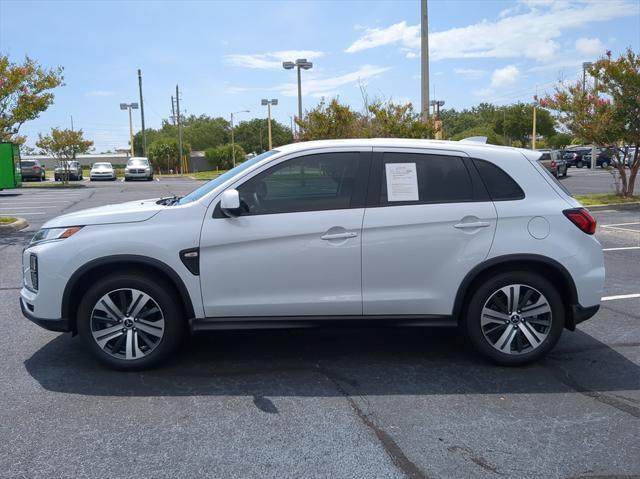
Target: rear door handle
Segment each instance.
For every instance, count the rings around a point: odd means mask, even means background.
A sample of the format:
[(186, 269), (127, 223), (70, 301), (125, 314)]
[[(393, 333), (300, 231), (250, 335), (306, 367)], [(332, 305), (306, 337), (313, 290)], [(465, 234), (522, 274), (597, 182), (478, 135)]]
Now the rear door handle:
[(454, 228), (461, 229), (469, 229), (480, 228), (489, 227), (491, 223), (478, 221), (479, 222), (475, 222), (459, 223), (454, 225)]
[(325, 234), (320, 238), (323, 240), (331, 240), (344, 239), (353, 238), (358, 236), (358, 234), (354, 232), (343, 232), (341, 233), (331, 233)]

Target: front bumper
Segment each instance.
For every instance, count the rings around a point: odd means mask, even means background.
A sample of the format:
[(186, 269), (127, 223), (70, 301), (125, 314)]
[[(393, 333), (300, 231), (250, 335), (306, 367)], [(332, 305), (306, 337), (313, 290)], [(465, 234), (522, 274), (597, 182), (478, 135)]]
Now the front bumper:
[(20, 304), (22, 312), (25, 317), (39, 326), (43, 327), (45, 329), (56, 332), (71, 332), (70, 323), (67, 319), (59, 318), (61, 319), (48, 319), (36, 317), (29, 309), (25, 304), (24, 298), (20, 298)]

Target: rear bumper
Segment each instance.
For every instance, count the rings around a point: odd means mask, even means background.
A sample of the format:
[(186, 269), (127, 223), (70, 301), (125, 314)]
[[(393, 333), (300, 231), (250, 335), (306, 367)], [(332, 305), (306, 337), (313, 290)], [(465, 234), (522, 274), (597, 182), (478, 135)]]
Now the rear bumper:
[(28, 319), (39, 326), (51, 331), (58, 332), (70, 332), (71, 330), (69, 321), (66, 319), (49, 319), (39, 318), (34, 315), (25, 304), (24, 300), (21, 297), (20, 303), (22, 314)]

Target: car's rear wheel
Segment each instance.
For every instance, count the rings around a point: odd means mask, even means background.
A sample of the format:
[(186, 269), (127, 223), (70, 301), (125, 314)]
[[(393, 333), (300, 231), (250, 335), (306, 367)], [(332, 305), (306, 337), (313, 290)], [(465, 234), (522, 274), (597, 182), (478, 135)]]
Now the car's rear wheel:
[(583, 168), (584, 164), (582, 160), (576, 162), (576, 167), (579, 168)]
[(545, 355), (557, 342), (564, 326), (564, 308), (560, 295), (554, 286), (540, 275), (524, 271), (514, 271), (501, 273), (483, 282), (474, 293), (469, 303), (465, 320), (466, 331), (469, 338), (479, 352), (496, 363), (503, 365), (521, 365), (535, 360)]
[(605, 160), (601, 163), (601, 168), (605, 169), (609, 167), (609, 162)]
[(185, 326), (180, 309), (171, 295), (173, 288), (165, 282), (131, 274), (117, 274), (99, 281), (87, 291), (81, 302), (78, 310), (77, 325), (79, 334), (88, 348), (100, 361), (113, 368), (124, 370), (144, 369), (156, 366), (173, 352), (180, 342)]

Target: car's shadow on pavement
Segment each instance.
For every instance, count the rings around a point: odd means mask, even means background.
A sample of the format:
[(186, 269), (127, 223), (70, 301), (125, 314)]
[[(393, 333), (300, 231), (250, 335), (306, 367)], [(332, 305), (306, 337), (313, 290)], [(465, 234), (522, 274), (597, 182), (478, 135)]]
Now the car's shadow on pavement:
[(131, 396), (247, 395), (257, 397), (280, 396), (335, 396), (343, 394), (374, 395), (496, 394), (577, 392), (597, 396), (599, 392), (634, 390), (640, 388), (640, 368), (617, 352), (583, 332), (564, 333), (560, 342), (547, 358), (529, 366), (516, 368), (499, 367), (488, 363), (476, 355), (455, 330), (420, 329), (416, 328), (331, 329), (220, 332), (192, 337), (175, 359), (157, 369), (141, 372), (118, 372), (107, 369), (96, 362), (83, 347), (78, 338), (61, 334), (24, 362), (27, 370), (46, 390), (82, 395)]

